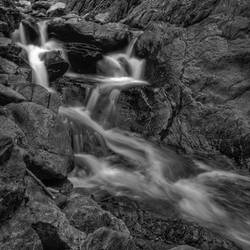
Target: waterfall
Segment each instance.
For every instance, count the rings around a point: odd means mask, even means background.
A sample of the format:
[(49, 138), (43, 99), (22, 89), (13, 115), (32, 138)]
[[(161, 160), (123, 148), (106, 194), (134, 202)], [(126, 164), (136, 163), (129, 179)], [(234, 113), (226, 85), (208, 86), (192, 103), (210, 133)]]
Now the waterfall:
[(62, 50), (58, 44), (54, 41), (48, 41), (47, 36), (47, 25), (46, 21), (42, 21), (38, 23), (39, 36), (40, 40), (40, 46), (28, 43), (27, 40), (25, 28), (23, 24), (21, 22), (19, 28), (14, 34), (16, 42), (20, 47), (26, 51), (28, 58), (29, 63), (31, 68), (32, 68), (32, 78), (36, 84), (40, 85), (46, 89), (50, 92), (54, 92), (54, 90), (53, 89), (49, 87), (49, 80), (48, 73), (46, 67), (45, 62), (42, 58), (42, 55), (49, 52), (49, 51), (56, 50)]
[[(250, 247), (250, 215), (249, 211), (250, 203), (248, 196), (250, 188), (250, 179), (234, 173), (219, 171), (196, 160), (189, 164), (181, 157), (166, 149), (162, 149), (133, 133), (116, 128), (115, 118), (117, 113), (117, 103), (122, 90), (134, 87), (141, 88), (150, 84), (143, 79), (145, 61), (136, 57), (133, 52), (136, 41), (135, 38), (123, 53), (112, 53), (104, 56), (103, 60), (99, 61), (97, 65), (98, 76), (88, 76), (96, 83), (88, 95), (86, 104), (75, 107), (62, 106), (59, 110), (60, 114), (67, 117), (69, 124), (74, 130), (73, 141), (75, 153), (75, 158), (78, 163), (69, 178), (75, 187), (80, 187), (84, 188), (101, 186), (116, 195), (125, 195), (142, 199), (149, 199), (170, 202), (184, 218), (196, 222), (217, 232), (222, 233), (247, 249)], [(27, 53), (30, 65), (33, 72), (35, 83), (41, 85), (49, 91), (53, 91), (49, 86), (48, 74), (44, 62), (41, 58), (42, 54), (58, 48), (56, 42), (47, 40), (46, 21), (38, 24), (40, 35), (40, 46), (28, 44), (23, 24), (21, 24), (18, 31), (19, 35), (18, 43)], [(97, 155), (96, 150), (85, 152), (84, 144), (86, 136), (86, 130), (93, 134), (103, 151), (102, 155)], [(123, 158), (127, 162), (121, 165), (111, 160), (110, 155)], [(71, 74), (70, 76), (82, 77), (81, 75)]]

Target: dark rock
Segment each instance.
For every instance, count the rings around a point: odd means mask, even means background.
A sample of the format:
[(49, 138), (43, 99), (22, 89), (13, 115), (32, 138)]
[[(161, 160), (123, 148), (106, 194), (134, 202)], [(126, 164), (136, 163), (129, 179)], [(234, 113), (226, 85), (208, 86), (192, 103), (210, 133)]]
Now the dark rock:
[(20, 94), (12, 89), (1, 84), (0, 85), (0, 105), (6, 105), (13, 102), (14, 103), (18, 103), (26, 100), (25, 97)]
[(89, 22), (84, 20), (80, 20), (76, 22), (70, 19), (67, 21), (62, 20), (58, 22), (52, 20), (48, 25), (48, 31), (50, 37), (54, 37), (62, 41), (67, 42), (76, 42), (94, 45), (101, 49), (104, 52), (112, 51), (122, 48), (126, 46), (128, 42), (129, 34), (130, 34), (127, 26), (119, 23), (110, 23), (102, 25), (93, 22)]
[(34, 103), (30, 103), (25, 103), (8, 105), (8, 109), (13, 118), (24, 132), (28, 141), (29, 149), (29, 153), (25, 159), (30, 169), (42, 179), (60, 179), (65, 178), (72, 167), (72, 157), (71, 140), (69, 134), (69, 132), (56, 115), (50, 110)]
[[(33, 181), (33, 180), (27, 177), (25, 180), (26, 182), (26, 193), (27, 201), (19, 208), (11, 219), (0, 226), (0, 247), (4, 249), (3, 246), (14, 246), (12, 245), (24, 246), (16, 249), (80, 249), (86, 237), (85, 234), (77, 230), (71, 226), (65, 216), (55, 204), (43, 192)], [(32, 240), (27, 232), (30, 232), (34, 237)]]
[(13, 145), (10, 145), (10, 138), (8, 143), (6, 140), (8, 139), (0, 138), (0, 144), (5, 143), (5, 145), (1, 145), (1, 148), (5, 146), (1, 153), (1, 160), (7, 160), (0, 164), (0, 220), (1, 222), (9, 218), (12, 214), (18, 207), (21, 203), (24, 197), (25, 187), (24, 182), (25, 170), (25, 166), (22, 154), (19, 149), (16, 148), (12, 150)]
[(53, 51), (46, 52), (41, 55), (42, 59), (45, 61), (45, 65), (46, 65), (49, 77), (49, 81), (53, 81), (60, 77), (67, 71), (69, 66), (68, 64), (63, 58), (62, 52), (58, 50), (51, 50)]
[(72, 70), (79, 73), (95, 73), (96, 71), (96, 65), (97, 61), (101, 59), (102, 57), (101, 49), (100, 49), (94, 45), (89, 44), (79, 43), (71, 42), (73, 43), (66, 43), (65, 46), (65, 50), (67, 54), (70, 64)]
[(63, 210), (72, 225), (78, 229), (88, 234), (92, 233), (99, 228), (103, 227), (107, 227), (115, 231), (124, 232), (122, 233), (130, 234), (124, 222), (118, 219), (108, 212), (103, 210), (96, 202), (91, 199), (87, 197), (82, 196), (78, 194), (73, 194), (69, 199), (66, 205)]

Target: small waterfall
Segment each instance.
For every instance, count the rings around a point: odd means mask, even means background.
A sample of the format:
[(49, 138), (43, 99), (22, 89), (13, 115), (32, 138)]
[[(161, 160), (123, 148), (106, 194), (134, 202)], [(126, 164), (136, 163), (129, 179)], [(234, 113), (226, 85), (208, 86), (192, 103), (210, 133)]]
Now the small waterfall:
[[(114, 122), (116, 113), (117, 101), (122, 90), (133, 87), (142, 87), (149, 84), (143, 80), (144, 61), (134, 56), (133, 51), (136, 40), (135, 38), (124, 53), (113, 53), (105, 56), (103, 60), (98, 63), (98, 76), (89, 76), (95, 84), (93, 89), (89, 89), (88, 99), (86, 105), (78, 107), (60, 107), (59, 112), (70, 120), (69, 124), (75, 131), (73, 136), (76, 155), (77, 166), (71, 174), (70, 179), (76, 188), (102, 187), (117, 195), (125, 195), (142, 199), (149, 199), (170, 202), (179, 212), (186, 219), (196, 222), (217, 232), (225, 235), (239, 244), (246, 250), (250, 248), (250, 215), (249, 211), (250, 203), (250, 178), (228, 172), (219, 171), (199, 162), (193, 162), (189, 164), (182, 158), (169, 150), (163, 149), (129, 132), (117, 129)], [(35, 82), (52, 92), (49, 86), (47, 70), (41, 56), (44, 53), (57, 48), (57, 44), (52, 41), (47, 41), (46, 28), (46, 22), (38, 24), (40, 35), (41, 47), (27, 43), (24, 25), (20, 24), (18, 44), (27, 52), (30, 65), (33, 71)], [(96, 147), (88, 153), (83, 145), (86, 141), (86, 129), (94, 136), (102, 151), (99, 155)], [(120, 157), (126, 162), (121, 164), (110, 159), (110, 155)]]
[(54, 90), (53, 89), (49, 87), (49, 82), (48, 73), (45, 65), (45, 61), (42, 59), (42, 55), (52, 50), (62, 50), (55, 41), (48, 41), (47, 38), (47, 25), (46, 21), (43, 21), (38, 23), (39, 34), (40, 38), (40, 44), (42, 45), (38, 46), (33, 44), (28, 44), (27, 42), (26, 33), (24, 25), (20, 22), (19, 30), (15, 31), (13, 36), (20, 47), (26, 51), (28, 58), (29, 63), (31, 68), (32, 68), (32, 78), (36, 84), (40, 85), (46, 89), (50, 92), (54, 92)]

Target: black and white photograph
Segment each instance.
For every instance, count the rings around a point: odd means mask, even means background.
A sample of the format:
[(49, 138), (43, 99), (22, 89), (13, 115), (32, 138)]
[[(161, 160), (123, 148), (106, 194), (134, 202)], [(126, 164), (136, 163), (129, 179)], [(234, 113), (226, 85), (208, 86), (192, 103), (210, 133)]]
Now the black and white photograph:
[(250, 250), (250, 0), (0, 0), (0, 250)]

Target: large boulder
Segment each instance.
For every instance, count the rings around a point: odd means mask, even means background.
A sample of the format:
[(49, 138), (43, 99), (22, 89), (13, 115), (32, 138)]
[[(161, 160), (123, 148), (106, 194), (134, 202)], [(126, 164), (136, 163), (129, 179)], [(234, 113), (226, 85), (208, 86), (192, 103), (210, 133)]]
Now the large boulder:
[(78, 72), (89, 73), (95, 73), (96, 69), (96, 62), (102, 58), (102, 53), (106, 53), (114, 50), (123, 48), (127, 45), (129, 37), (129, 31), (127, 26), (122, 24), (116, 23), (110, 23), (102, 25), (96, 23), (83, 20), (79, 20), (76, 22), (73, 18), (68, 20), (63, 19), (57, 20), (52, 20), (48, 25), (48, 29), (49, 37), (57, 39), (64, 42), (64, 46), (68, 56), (69, 61), (73, 70)]
[(42, 179), (61, 179), (66, 178), (67, 174), (72, 168), (72, 158), (71, 139), (68, 131), (64, 124), (62, 124), (60, 120), (54, 112), (40, 105), (29, 102), (18, 104), (9, 104), (7, 108), (10, 115), (22, 130), (27, 138), (29, 155), (27, 155), (25, 159), (29, 169)]

